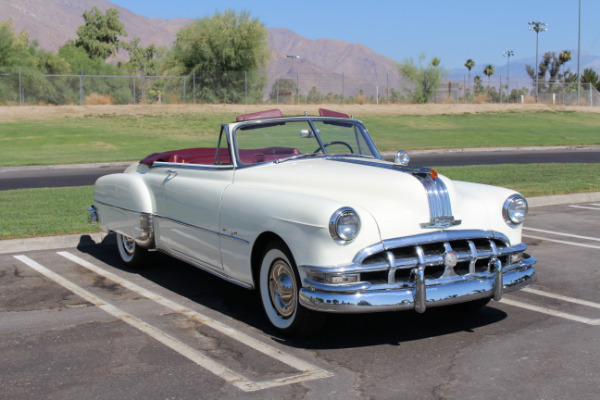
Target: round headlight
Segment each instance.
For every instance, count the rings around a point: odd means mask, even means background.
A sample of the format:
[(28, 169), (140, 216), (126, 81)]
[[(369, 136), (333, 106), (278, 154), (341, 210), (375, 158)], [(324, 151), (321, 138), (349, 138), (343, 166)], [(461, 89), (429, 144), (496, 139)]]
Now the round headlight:
[(528, 205), (526, 200), (521, 194), (515, 194), (509, 197), (508, 197), (503, 206), (503, 215), (506, 222), (510, 227), (515, 227), (521, 224), (525, 221), (528, 211)]
[(345, 206), (344, 208), (338, 209), (332, 216), (329, 223), (329, 229), (331, 236), (335, 239), (345, 241), (351, 241), (356, 237), (360, 229), (360, 220), (355, 210)]

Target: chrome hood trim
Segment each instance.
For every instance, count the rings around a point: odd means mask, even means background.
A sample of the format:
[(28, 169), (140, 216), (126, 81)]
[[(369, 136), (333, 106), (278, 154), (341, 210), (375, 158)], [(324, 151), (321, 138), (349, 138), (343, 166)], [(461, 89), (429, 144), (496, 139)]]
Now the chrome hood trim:
[(411, 175), (421, 182), (426, 191), (429, 205), (430, 217), (430, 221), (421, 224), (421, 228), (436, 229), (442, 229), (460, 225), (461, 221), (454, 218), (450, 199), (447, 187), (444, 183), (437, 175), (437, 171), (424, 167), (411, 167), (374, 161), (347, 158), (333, 157), (328, 157), (329, 160), (361, 165), (403, 172)]

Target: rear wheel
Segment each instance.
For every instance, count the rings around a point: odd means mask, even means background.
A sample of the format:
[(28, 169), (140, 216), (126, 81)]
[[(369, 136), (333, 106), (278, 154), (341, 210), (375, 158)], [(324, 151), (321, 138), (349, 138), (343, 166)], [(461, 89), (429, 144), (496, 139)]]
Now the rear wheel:
[(120, 257), (125, 264), (129, 267), (135, 268), (139, 268), (143, 266), (147, 260), (148, 250), (139, 246), (134, 239), (121, 234), (117, 234), (117, 245)]
[(316, 313), (301, 306), (299, 302), (300, 279), (290, 252), (282, 242), (274, 242), (266, 249), (261, 264), (259, 278), (259, 285), (261, 300), (266, 316), (273, 327), (284, 334), (294, 336), (303, 336), (315, 332), (322, 327), (325, 320), (325, 314)]

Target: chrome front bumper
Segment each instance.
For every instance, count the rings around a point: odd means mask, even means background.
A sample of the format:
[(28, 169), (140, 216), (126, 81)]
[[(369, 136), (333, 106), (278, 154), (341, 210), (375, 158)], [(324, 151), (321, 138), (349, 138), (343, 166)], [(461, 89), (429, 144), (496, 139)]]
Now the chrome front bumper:
[(499, 262), (492, 272), (434, 280), (434, 284), (428, 284), (428, 280), (418, 273), (413, 286), (378, 290), (334, 291), (321, 287), (309, 286), (303, 287), (300, 291), (300, 303), (305, 307), (316, 311), (342, 313), (362, 313), (414, 309), (419, 312), (423, 312), (429, 307), (435, 307), (460, 303), (486, 298), (501, 299), (502, 294), (513, 291), (535, 282), (536, 276), (534, 265), (537, 259), (525, 254), (523, 259), (517, 263), (508, 265), (503, 269)]

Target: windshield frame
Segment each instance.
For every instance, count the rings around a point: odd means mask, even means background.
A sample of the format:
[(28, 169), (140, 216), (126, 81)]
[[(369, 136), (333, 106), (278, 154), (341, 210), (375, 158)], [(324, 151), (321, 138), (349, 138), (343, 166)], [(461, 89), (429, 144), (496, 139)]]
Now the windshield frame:
[[(367, 157), (375, 159), (384, 160), (383, 159), (364, 124), (360, 120), (330, 117), (316, 116), (301, 116), (297, 117), (287, 117), (268, 119), (253, 120), (230, 124), (228, 131), (230, 137), (228, 139), (230, 147), (233, 143), (232, 152), (236, 167), (241, 168), (249, 167), (269, 163), (280, 163), (289, 159), (294, 159), (296, 160), (316, 157), (325, 158), (336, 157), (358, 157), (362, 158)], [(262, 161), (251, 164), (241, 162), (237, 138), (237, 134), (238, 130), (271, 125), (288, 123), (289, 122), (306, 122), (315, 137), (320, 148), (314, 153), (306, 153), (296, 154), (289, 157), (285, 157), (274, 161)], [(314, 121), (329, 123), (333, 125), (343, 126), (350, 125), (353, 127), (356, 138), (361, 137), (365, 143), (356, 142), (360, 149), (361, 144), (366, 144), (368, 151), (373, 155), (357, 154), (331, 154), (327, 151), (326, 146), (322, 140), (320, 130), (316, 128)]]

